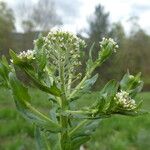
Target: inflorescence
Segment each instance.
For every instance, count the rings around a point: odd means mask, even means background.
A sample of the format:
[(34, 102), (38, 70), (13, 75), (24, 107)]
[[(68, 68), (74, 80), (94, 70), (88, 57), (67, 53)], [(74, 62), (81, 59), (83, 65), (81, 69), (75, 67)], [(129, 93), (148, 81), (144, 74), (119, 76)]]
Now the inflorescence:
[(19, 52), (21, 53), (17, 56), (21, 59), (25, 59), (30, 60), (35, 59), (35, 50), (28, 50), (27, 51)]
[[(44, 42), (44, 48), (46, 52), (46, 55), (50, 64), (51, 65), (52, 65), (57, 69), (61, 67), (62, 68), (64, 68), (65, 72), (68, 72), (68, 74), (75, 74), (77, 67), (81, 65), (80, 57), (81, 55), (81, 49), (85, 48), (86, 46), (85, 42), (72, 33), (60, 30), (60, 29), (56, 30), (51, 30), (47, 36), (43, 38)], [(79, 76), (78, 74), (77, 76)]]
[(58, 60), (65, 63), (71, 63), (75, 65), (76, 66), (80, 65), (82, 63), (79, 61), (80, 55), (80, 50), (86, 46), (84, 41), (79, 38), (75, 35), (69, 32), (67, 32), (59, 30), (51, 30), (48, 35), (44, 38), (46, 51), (47, 51), (47, 57), (48, 55), (50, 59), (53, 59), (53, 63), (56, 64), (59, 62), (56, 60), (60, 59)]
[(125, 91), (121, 91), (117, 93), (115, 97), (116, 102), (119, 107), (124, 109), (127, 110), (132, 110), (136, 108), (136, 105), (135, 100), (130, 97), (128, 92)]
[(102, 42), (101, 40), (100, 45), (101, 49), (102, 47), (106, 48), (104, 47), (111, 47), (109, 48), (113, 49), (114, 52), (116, 52), (116, 51), (119, 47), (115, 41), (111, 38), (107, 39), (108, 38), (103, 37)]

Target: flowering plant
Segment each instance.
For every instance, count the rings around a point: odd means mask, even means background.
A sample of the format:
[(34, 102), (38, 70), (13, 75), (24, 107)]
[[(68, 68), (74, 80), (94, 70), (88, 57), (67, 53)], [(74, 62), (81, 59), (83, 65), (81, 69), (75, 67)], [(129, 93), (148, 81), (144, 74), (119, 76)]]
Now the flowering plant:
[[(135, 101), (137, 93), (141, 91), (143, 84), (140, 78), (140, 74), (133, 76), (127, 72), (120, 82), (113, 80), (109, 81), (98, 93), (97, 99), (90, 99), (93, 101), (93, 105), (86, 108), (77, 109), (76, 102), (81, 96), (91, 91), (91, 88), (98, 78), (98, 74), (92, 76), (93, 71), (108, 59), (113, 53), (117, 51), (118, 47), (117, 43), (112, 39), (108, 39), (104, 38), (100, 43), (100, 49), (97, 57), (94, 61), (92, 58), (92, 53), (93, 45), (89, 52), (89, 58), (86, 64), (86, 70), (84, 75), (80, 74), (77, 68), (81, 65), (81, 50), (86, 46), (85, 42), (73, 34), (59, 30), (55, 31), (50, 31), (46, 37), (39, 37), (34, 43), (35, 45), (34, 50), (30, 50), (24, 51), (18, 54), (11, 50), (10, 51), (11, 61), (10, 65), (4, 56), (3, 56), (0, 62), (0, 83), (5, 87), (9, 88), (12, 92), (16, 106), (19, 112), (36, 126), (35, 133), (39, 149), (68, 150), (74, 150), (79, 149), (80, 146), (89, 140), (92, 134), (98, 126), (99, 123), (102, 118), (110, 117), (115, 114), (128, 115), (133, 116), (141, 114), (140, 107), (142, 102), (136, 103)], [(35, 87), (48, 94), (53, 107), (50, 111), (50, 115), (48, 116), (42, 113), (31, 105), (31, 98), (28, 92), (29, 87), (24, 85), (17, 77), (16, 69), (19, 68), (24, 72)]]

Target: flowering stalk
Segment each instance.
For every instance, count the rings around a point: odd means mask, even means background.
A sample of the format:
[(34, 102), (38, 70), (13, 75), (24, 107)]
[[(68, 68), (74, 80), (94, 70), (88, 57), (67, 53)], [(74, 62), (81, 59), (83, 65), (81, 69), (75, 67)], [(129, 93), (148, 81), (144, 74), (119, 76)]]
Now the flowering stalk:
[[(109, 81), (99, 92), (96, 101), (93, 97), (93, 105), (88, 107), (78, 109), (76, 105), (76, 100), (79, 100), (82, 96), (90, 91), (92, 86), (96, 81), (99, 75), (97, 74), (91, 77), (94, 70), (107, 60), (112, 54), (117, 51), (118, 47), (117, 43), (112, 39), (103, 38), (100, 44), (100, 49), (96, 60), (92, 60), (92, 47), (90, 50), (89, 55), (89, 59), (86, 64), (87, 65), (85, 75), (82, 75), (81, 72), (78, 72), (78, 68), (81, 64), (81, 50), (86, 47), (85, 42), (73, 34), (59, 30), (53, 31), (52, 29), (46, 37), (41, 37), (34, 42), (35, 45), (34, 50), (29, 50), (21, 52), (17, 54), (10, 49), (11, 61), (10, 66), (5, 57), (2, 57), (0, 64), (0, 81), (2, 85), (10, 89), (12, 92), (15, 102), (17, 108), (23, 116), (36, 125), (35, 133), (37, 141), (41, 141), (38, 145), (39, 149), (68, 150), (74, 150), (79, 149), (80, 146), (89, 140), (92, 134), (98, 126), (100, 119), (112, 116), (116, 114), (129, 115), (133, 116), (143, 113), (139, 110), (141, 102), (137, 105), (135, 101), (137, 93), (141, 91), (143, 84), (140, 78), (140, 74), (133, 76), (128, 73), (124, 76), (120, 82), (113, 80)], [(31, 99), (28, 93), (28, 89), (17, 77), (16, 67), (19, 67), (33, 83), (35, 87), (48, 94), (53, 107), (50, 111), (50, 117), (40, 112), (30, 104)], [(47, 140), (41, 145), (43, 140)]]

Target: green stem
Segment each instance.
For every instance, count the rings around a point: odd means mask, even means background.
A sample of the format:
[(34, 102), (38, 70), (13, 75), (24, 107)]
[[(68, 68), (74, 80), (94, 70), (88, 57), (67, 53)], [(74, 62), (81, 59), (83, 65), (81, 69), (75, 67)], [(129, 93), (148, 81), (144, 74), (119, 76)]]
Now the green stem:
[(82, 80), (75, 88), (73, 92), (71, 93), (68, 99), (72, 98), (75, 93), (81, 88), (83, 84), (86, 80), (88, 77), (87, 73), (86, 75)]
[(74, 128), (70, 131), (69, 136), (71, 137), (79, 128), (80, 130), (80, 126), (81, 127), (89, 121), (86, 119), (81, 122), (79, 123), (81, 124), (79, 124)]
[(87, 72), (85, 76), (81, 81), (75, 88), (71, 94), (70, 95), (68, 99), (72, 98), (76, 93), (82, 86), (86, 80), (90, 77), (92, 73), (95, 69), (96, 67), (100, 65), (99, 63), (95, 63), (91, 69)]
[[(60, 118), (60, 122), (62, 129), (60, 143), (61, 141), (61, 149), (64, 150), (70, 150), (70, 143), (68, 133), (68, 117), (66, 116), (61, 115)], [(66, 96), (65, 80), (64, 79), (64, 65), (60, 65), (59, 71), (60, 75), (61, 85), (61, 93), (62, 91), (61, 98), (61, 107), (62, 111), (63, 111), (67, 110), (69, 106), (68, 107), (68, 102)]]

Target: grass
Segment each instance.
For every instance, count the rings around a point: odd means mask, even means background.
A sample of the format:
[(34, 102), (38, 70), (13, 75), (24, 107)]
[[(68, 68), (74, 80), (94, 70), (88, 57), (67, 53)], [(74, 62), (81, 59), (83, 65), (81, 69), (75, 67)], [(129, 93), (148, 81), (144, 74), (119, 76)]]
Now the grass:
[[(100, 126), (92, 137), (91, 141), (86, 144), (89, 150), (146, 150), (150, 149), (150, 115), (144, 115), (146, 116), (131, 117), (119, 116), (115, 116), (111, 118), (102, 120)], [(10, 93), (4, 89), (0, 89), (0, 150), (35, 150), (33, 127), (32, 125), (27, 123), (17, 111), (16, 109)], [(48, 114), (48, 112), (50, 105), (46, 94), (42, 93), (39, 91), (32, 89), (30, 93), (32, 97), (32, 102), (35, 107)], [(144, 101), (143, 108), (150, 111), (150, 93), (146, 92), (138, 95), (138, 99), (143, 99)], [(95, 96), (95, 94), (91, 95), (85, 96), (77, 103), (81, 108), (85, 103), (89, 106), (92, 102), (90, 98)]]

